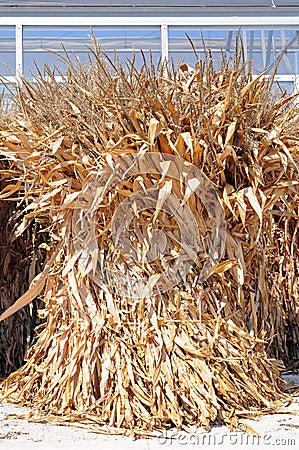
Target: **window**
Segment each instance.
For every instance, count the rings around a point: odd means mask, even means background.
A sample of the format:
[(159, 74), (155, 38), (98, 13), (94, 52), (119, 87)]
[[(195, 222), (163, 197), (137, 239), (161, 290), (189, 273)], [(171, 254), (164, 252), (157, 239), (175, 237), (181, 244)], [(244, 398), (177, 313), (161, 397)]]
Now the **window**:
[(90, 39), (93, 32), (102, 49), (113, 59), (116, 50), (119, 61), (123, 61), (132, 58), (132, 52), (136, 53), (136, 62), (137, 66), (142, 64), (142, 56), (140, 50), (144, 53), (146, 60), (149, 61), (151, 51), (155, 62), (159, 59), (161, 50), (160, 27), (94, 27), (92, 30), (88, 27), (74, 27), (67, 26), (63, 27), (24, 27), (23, 36), (24, 42), (23, 46), (24, 52), (24, 72), (27, 77), (32, 72), (36, 74), (35, 61), (41, 70), (46, 61), (51, 67), (55, 66), (63, 71), (64, 66), (58, 55), (63, 55), (63, 46), (68, 52), (72, 52), (77, 56), (84, 65), (88, 60), (88, 50), (86, 45), (91, 45)]
[(4, 76), (10, 76), (15, 74), (16, 70), (15, 44), (15, 27), (5, 27), (1, 26), (0, 29), (0, 74)]
[(222, 29), (208, 29), (196, 27), (169, 27), (169, 55), (176, 61), (183, 59), (189, 64), (193, 65), (195, 60), (193, 50), (191, 45), (188, 41), (186, 35), (188, 35), (192, 41), (200, 58), (204, 58), (204, 45), (213, 52), (214, 59), (216, 64), (220, 61), (222, 57), (227, 58), (234, 55), (237, 35), (239, 34), (244, 47), (244, 54), (245, 60), (253, 60), (253, 71), (257, 74), (267, 68), (272, 69), (276, 64), (282, 55), (282, 59), (277, 72), (278, 75), (290, 75), (299, 74), (299, 31), (283, 29), (243, 29), (241, 30), (224, 28)]

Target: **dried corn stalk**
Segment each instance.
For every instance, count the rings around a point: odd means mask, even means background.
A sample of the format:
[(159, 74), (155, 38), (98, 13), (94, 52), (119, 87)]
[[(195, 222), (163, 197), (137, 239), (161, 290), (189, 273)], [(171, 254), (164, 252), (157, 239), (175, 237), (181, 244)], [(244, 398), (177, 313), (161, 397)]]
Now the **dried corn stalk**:
[[(22, 219), (18, 223), (17, 234), (22, 235), (29, 225), (38, 221), (48, 233), (46, 245), (48, 256), (44, 271), (35, 278), (12, 312), (41, 295), (45, 305), (43, 313), (47, 323), (28, 352), (26, 364), (2, 383), (2, 396), (22, 404), (34, 404), (40, 411), (46, 408), (48, 416), (95, 426), (102, 430), (146, 432), (167, 427), (210, 426), (211, 422), (220, 421), (233, 425), (237, 411), (273, 410), (285, 396), (277, 364), (270, 355), (287, 361), (298, 357), (298, 174), (299, 157), (298, 107), (283, 95), (272, 96), (271, 80), (253, 79), (250, 68), (243, 64), (237, 54), (233, 66), (224, 63), (221, 70), (215, 72), (211, 60), (198, 61), (194, 71), (184, 65), (177, 69), (144, 67), (138, 72), (133, 65), (117, 68), (107, 62), (95, 44), (88, 67), (75, 66), (66, 58), (68, 71), (60, 85), (49, 69), (34, 84), (24, 79), (17, 100), (20, 112), (8, 122), (1, 121), (1, 153), (5, 166), (1, 173), (11, 180), (1, 197), (17, 194), (22, 198)], [(164, 164), (159, 173), (131, 173), (101, 193), (101, 204), (95, 204), (88, 186), (103, 182), (100, 177), (129, 155), (144, 157), (151, 153), (171, 155), (200, 169), (217, 193), (225, 213), (227, 228), (223, 259), (210, 272), (206, 282), (200, 285), (198, 278), (206, 259), (212, 224), (203, 201), (179, 181), (179, 165), (169, 171)], [(108, 283), (113, 270), (131, 280), (147, 279), (151, 288), (163, 269), (177, 262), (180, 237), (173, 217), (163, 211), (163, 204), (172, 194), (181, 202), (185, 201), (204, 239), (197, 260), (184, 281), (157, 296), (122, 296), (117, 284)], [(157, 204), (136, 213), (127, 238), (136, 251), (125, 254), (117, 251), (112, 231), (113, 219), (119, 205), (151, 189), (158, 189)], [(161, 251), (157, 253), (161, 228), (166, 238)], [(93, 238), (86, 224), (88, 217), (92, 219)], [(151, 251), (152, 261), (141, 259)], [(75, 246), (79, 236), (85, 245)]]
[[(41, 269), (40, 265), (42, 260), (40, 252), (35, 248), (35, 241), (39, 239), (36, 235), (36, 227), (32, 227), (24, 233), (18, 239), (14, 239), (13, 227), (14, 223), (13, 219), (16, 214), (16, 201), (8, 201), (0, 200), (0, 311), (5, 310), (14, 304), (14, 303), (28, 288), (30, 282)], [(4, 322), (0, 322), (0, 378), (6, 377), (12, 372), (16, 370), (23, 365), (25, 353), (28, 347), (33, 341), (35, 327), (41, 323), (37, 313), (38, 302), (34, 300), (33, 304), (19, 311)], [(1, 192), (5, 191), (6, 183), (1, 183)]]

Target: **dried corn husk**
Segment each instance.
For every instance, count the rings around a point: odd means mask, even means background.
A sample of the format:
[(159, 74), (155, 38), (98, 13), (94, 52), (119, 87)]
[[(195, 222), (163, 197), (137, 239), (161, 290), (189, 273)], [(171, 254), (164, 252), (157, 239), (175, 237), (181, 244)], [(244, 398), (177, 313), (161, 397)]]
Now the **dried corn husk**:
[[(194, 71), (185, 65), (176, 69), (143, 67), (139, 72), (132, 66), (118, 68), (107, 62), (95, 43), (90, 64), (86, 67), (74, 66), (66, 56), (68, 68), (63, 85), (57, 82), (50, 70), (34, 84), (25, 79), (18, 95), (19, 113), (0, 124), (2, 173), (6, 181), (0, 197), (5, 202), (17, 194), (22, 201), (15, 235), (23, 236), (30, 224), (38, 222), (47, 233), (47, 262), (43, 272), (34, 279), (18, 307), (41, 295), (45, 305), (42, 315), (46, 321), (35, 343), (27, 353), (25, 365), (1, 384), (3, 398), (26, 405), (33, 404), (41, 411), (46, 409), (49, 419), (78, 422), (105, 431), (145, 433), (171, 426), (182, 428), (201, 426), (207, 428), (217, 420), (234, 427), (237, 422), (234, 411), (273, 411), (285, 398), (279, 364), (273, 357), (287, 362), (298, 357), (298, 189), (299, 141), (297, 105), (283, 95), (273, 96), (271, 81), (252, 77), (251, 69), (241, 62), (237, 53), (233, 66), (225, 64), (216, 72), (209, 57), (197, 62)], [(121, 274), (139, 279), (146, 277), (152, 287), (163, 264), (168, 268), (166, 257), (147, 265), (139, 258), (133, 266), (127, 257), (115, 253), (111, 224), (117, 208), (128, 197), (145, 189), (160, 188), (159, 204), (153, 214), (140, 213), (136, 219), (144, 237), (150, 223), (153, 229), (167, 229), (177, 252), (177, 233), (173, 220), (163, 212), (162, 205), (172, 192), (189, 206), (199, 228), (209, 235), (212, 224), (202, 201), (190, 193), (177, 179), (173, 170), (155, 174), (140, 174), (121, 180), (104, 194), (101, 206), (94, 205), (90, 195), (88, 211), (82, 207), (78, 214), (94, 214), (96, 242), (85, 232), (85, 260), (75, 244), (74, 214), (78, 212), (78, 201), (88, 192), (87, 188), (106, 167), (114, 167), (121, 157), (150, 153), (172, 155), (194, 165), (203, 172), (218, 194), (225, 213), (227, 228), (223, 258), (210, 272), (204, 284), (197, 282), (205, 260), (205, 246), (184, 281), (159, 295), (136, 298), (109, 288), (97, 281), (98, 263), (105, 277), (105, 268), (114, 267)]]

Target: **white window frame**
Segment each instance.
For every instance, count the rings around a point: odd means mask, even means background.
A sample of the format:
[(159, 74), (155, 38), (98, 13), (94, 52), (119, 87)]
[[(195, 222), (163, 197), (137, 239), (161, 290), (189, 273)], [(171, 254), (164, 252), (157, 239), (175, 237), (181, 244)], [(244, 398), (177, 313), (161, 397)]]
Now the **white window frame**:
[[(263, 13), (259, 15), (237, 15), (229, 14), (202, 17), (192, 16), (179, 17), (174, 15), (172, 16), (133, 16), (129, 18), (125, 16), (96, 16), (92, 17), (76, 15), (61, 17), (41, 16), (37, 14), (32, 16), (0, 17), (0, 26), (15, 26), (15, 35), (16, 77), (7, 77), (8, 81), (14, 83), (18, 82), (23, 72), (23, 26), (88, 26), (92, 27), (99, 26), (160, 26), (161, 52), (162, 60), (167, 60), (169, 52), (168, 30), (170, 26), (210, 27), (221, 28), (225, 27), (246, 28), (250, 28), (299, 29), (299, 16), (295, 14), (276, 16)], [(295, 75), (276, 75), (274, 80), (294, 82), (294, 90), (299, 93), (299, 74)]]

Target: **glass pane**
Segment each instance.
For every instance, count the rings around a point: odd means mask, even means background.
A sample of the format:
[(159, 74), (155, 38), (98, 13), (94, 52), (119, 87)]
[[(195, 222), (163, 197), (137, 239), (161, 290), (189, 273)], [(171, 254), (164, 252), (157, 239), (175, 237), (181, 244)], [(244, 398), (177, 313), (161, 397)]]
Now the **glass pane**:
[(295, 83), (292, 81), (277, 81), (275, 82), (274, 83), (274, 88), (277, 93), (281, 93), (285, 92), (289, 95), (291, 95), (295, 93), (294, 91), (295, 89)]
[(15, 27), (0, 27), (0, 74), (4, 76), (8, 76), (14, 74), (16, 70), (15, 51)]
[(62, 54), (63, 50), (62, 45), (68, 52), (74, 52), (80, 59), (82, 63), (88, 62), (88, 50), (86, 45), (91, 46), (90, 38), (93, 32), (96, 38), (100, 43), (102, 49), (111, 54), (116, 51), (121, 61), (132, 57), (132, 51), (135, 51), (138, 56), (137, 63), (142, 64), (142, 59), (140, 50), (143, 50), (147, 60), (151, 50), (153, 51), (154, 59), (158, 59), (160, 55), (160, 27), (96, 27), (91, 31), (90, 27), (67, 27), (24, 27), (24, 73), (28, 76), (31, 70), (35, 74), (34, 62), (36, 62), (41, 70), (45, 62), (60, 69), (64, 69), (63, 63), (61, 63), (57, 54)]
[(16, 92), (16, 85), (9, 83), (5, 84), (0, 83), (0, 102), (4, 102), (4, 104), (6, 104), (8, 103), (11, 96), (11, 94), (15, 94)]
[[(281, 57), (277, 73), (281, 75), (290, 75), (299, 74), (299, 30), (275, 29), (249, 29), (247, 28), (240, 31), (240, 35), (244, 48), (244, 56), (246, 60), (252, 60), (254, 73), (258, 74), (266, 68), (270, 70), (275, 67)], [(204, 58), (204, 45), (213, 52), (216, 65), (221, 59), (221, 51), (224, 58), (232, 57), (234, 54), (238, 29), (226, 28), (217, 29), (215, 28), (211, 29), (194, 27), (169, 27), (169, 47), (170, 55), (176, 61), (184, 60), (188, 64), (192, 65), (195, 61), (194, 53), (191, 45), (187, 39), (186, 35), (188, 35), (192, 41), (200, 58)]]

